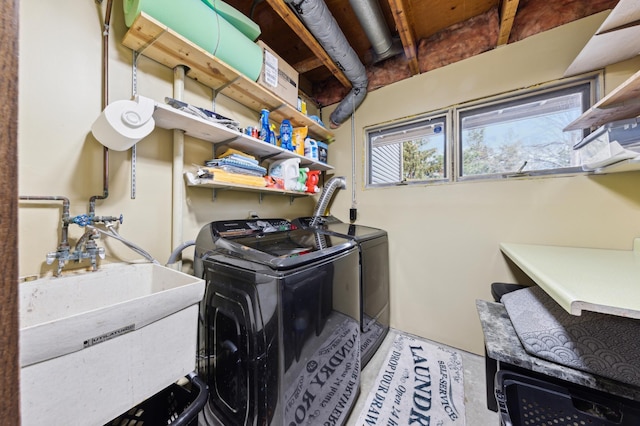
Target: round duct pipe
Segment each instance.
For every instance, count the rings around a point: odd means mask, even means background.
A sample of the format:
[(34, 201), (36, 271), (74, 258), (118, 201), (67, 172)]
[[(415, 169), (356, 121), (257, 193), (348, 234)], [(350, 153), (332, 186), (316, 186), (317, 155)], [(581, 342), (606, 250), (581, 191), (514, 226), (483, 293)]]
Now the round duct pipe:
[(338, 128), (363, 101), (367, 92), (368, 80), (365, 67), (349, 43), (323, 0), (284, 0), (293, 7), (295, 11), (305, 25), (322, 46), (331, 58), (343, 72), (352, 85), (352, 89), (333, 112), (330, 117), (330, 128)]

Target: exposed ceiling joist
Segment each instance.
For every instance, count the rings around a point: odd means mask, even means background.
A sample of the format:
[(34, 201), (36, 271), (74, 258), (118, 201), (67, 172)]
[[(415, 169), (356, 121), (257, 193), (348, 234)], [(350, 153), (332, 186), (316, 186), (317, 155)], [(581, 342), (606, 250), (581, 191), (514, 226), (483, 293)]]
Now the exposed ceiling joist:
[(413, 30), (413, 25), (410, 21), (411, 14), (408, 8), (405, 4), (403, 0), (388, 0), (399, 35), (402, 42), (406, 58), (412, 75), (420, 74), (420, 71), (417, 56), (417, 52), (415, 36)]
[(318, 57), (313, 56), (307, 59), (298, 62), (292, 65), (295, 70), (299, 73), (302, 74), (309, 71), (316, 69), (324, 65)]
[(318, 42), (286, 4), (283, 0), (266, 0), (270, 6), (283, 20), (294, 31), (313, 53), (331, 72), (336, 79), (345, 87), (351, 88), (351, 83)]
[(502, 0), (501, 4), (500, 17), (499, 34), (497, 44), (499, 46), (504, 45), (508, 43), (509, 38), (514, 21), (518, 6), (520, 0)]

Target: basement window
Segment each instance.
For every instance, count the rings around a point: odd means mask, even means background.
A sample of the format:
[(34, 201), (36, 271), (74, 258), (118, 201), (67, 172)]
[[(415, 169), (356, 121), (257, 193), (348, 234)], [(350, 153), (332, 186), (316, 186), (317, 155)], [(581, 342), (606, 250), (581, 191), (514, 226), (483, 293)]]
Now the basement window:
[(577, 152), (573, 150), (573, 145), (581, 140), (587, 134), (582, 130), (565, 132), (562, 130), (589, 108), (595, 97), (596, 77), (587, 81), (583, 80), (565, 86), (527, 92), (507, 99), (486, 102), (457, 110), (458, 136), (457, 179), (471, 178), (504, 177), (576, 172), (581, 170)]
[(446, 166), (447, 150), (447, 114), (440, 114), (407, 121), (398, 122), (390, 125), (380, 126), (366, 130), (367, 150), (367, 186), (384, 186), (422, 182), (429, 182), (447, 180), (448, 174)]

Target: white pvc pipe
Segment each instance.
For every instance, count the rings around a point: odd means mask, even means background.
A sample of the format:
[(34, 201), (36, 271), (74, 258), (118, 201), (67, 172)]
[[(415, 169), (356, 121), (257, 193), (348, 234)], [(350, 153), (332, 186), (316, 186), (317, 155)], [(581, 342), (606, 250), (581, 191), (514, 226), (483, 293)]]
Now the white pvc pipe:
[[(184, 166), (184, 130), (174, 129), (173, 134), (172, 198), (172, 243), (171, 247), (177, 247), (183, 243), (183, 212), (184, 198), (183, 194), (184, 190), (183, 172)], [(179, 100), (183, 100), (184, 94), (185, 68), (182, 66), (177, 66), (174, 70), (173, 98)], [(182, 262), (180, 261), (175, 263), (175, 269), (181, 270)]]

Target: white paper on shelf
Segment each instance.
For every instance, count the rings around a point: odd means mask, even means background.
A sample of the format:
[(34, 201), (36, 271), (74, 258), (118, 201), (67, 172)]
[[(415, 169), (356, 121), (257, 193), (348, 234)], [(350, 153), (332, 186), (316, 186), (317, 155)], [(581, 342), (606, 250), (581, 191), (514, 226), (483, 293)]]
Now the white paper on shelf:
[(598, 152), (598, 154), (592, 157), (593, 161), (582, 164), (583, 171), (593, 171), (622, 161), (635, 158), (640, 157), (638, 152), (628, 149), (623, 148), (617, 141), (611, 141), (607, 147)]

